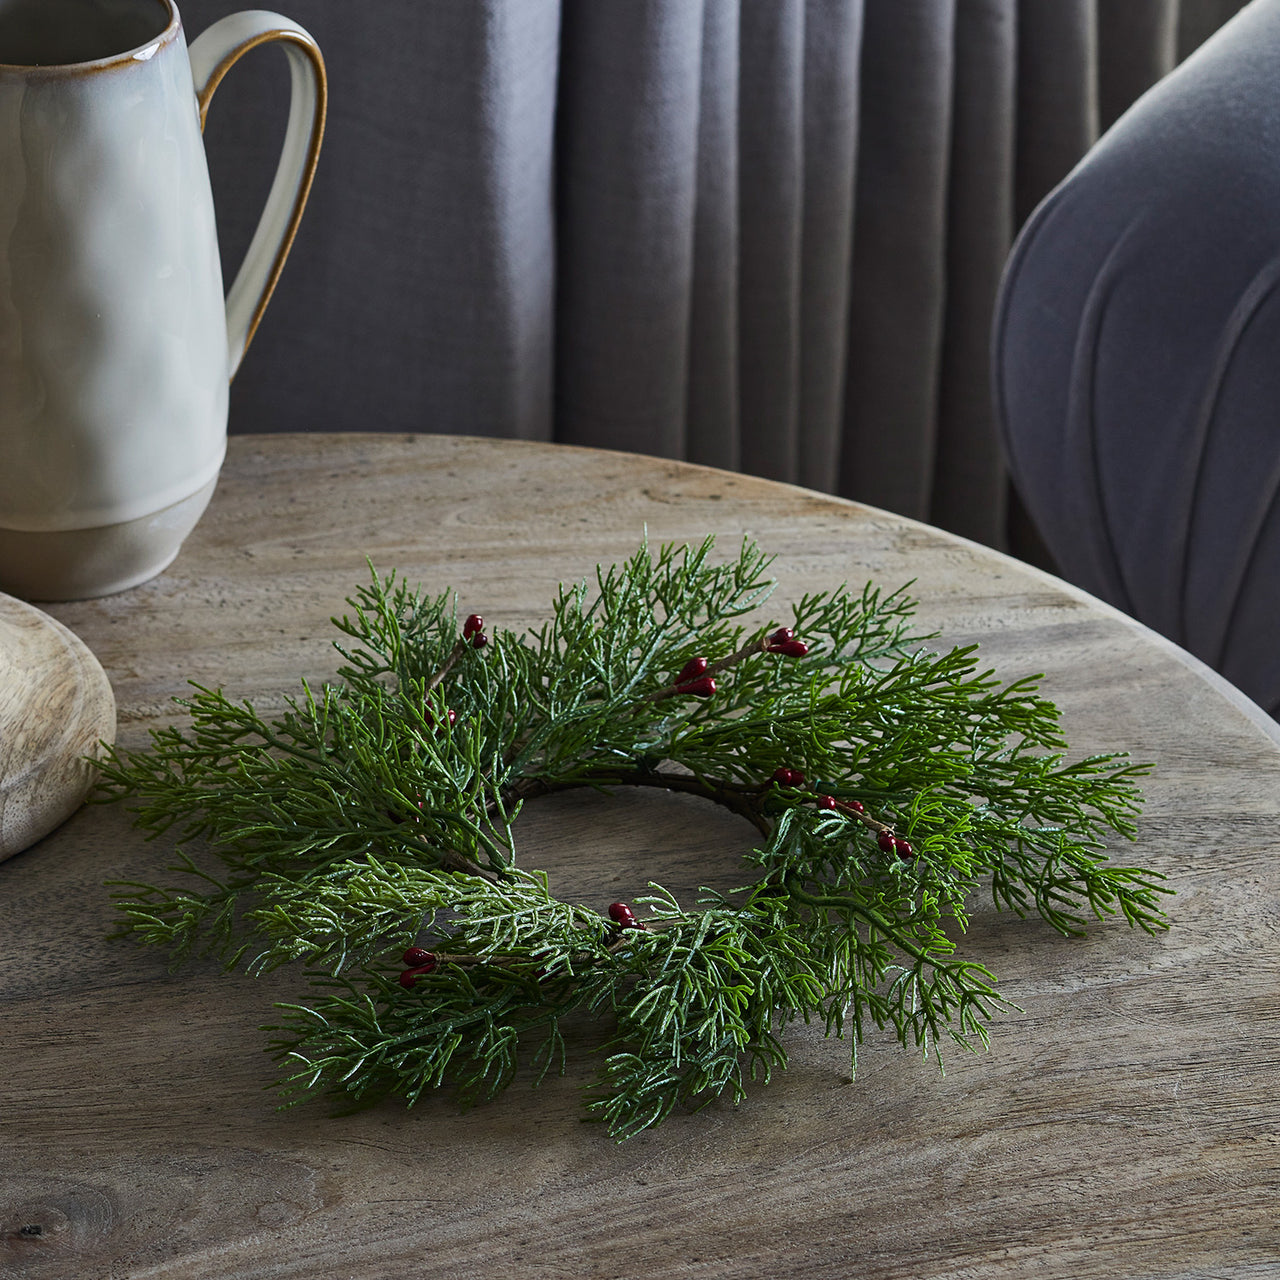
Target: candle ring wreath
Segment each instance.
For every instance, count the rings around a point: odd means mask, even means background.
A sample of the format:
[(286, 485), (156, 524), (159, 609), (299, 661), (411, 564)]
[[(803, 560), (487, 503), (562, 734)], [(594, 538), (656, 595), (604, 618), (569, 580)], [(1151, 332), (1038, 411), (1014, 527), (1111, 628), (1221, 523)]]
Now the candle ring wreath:
[[(914, 601), (873, 587), (805, 595), (784, 619), (749, 628), (772, 589), (770, 558), (748, 539), (734, 559), (713, 563), (710, 538), (699, 545), (665, 546), (597, 571), (595, 585), (561, 586), (542, 629), (516, 635), (460, 614), (451, 590), (429, 598), (391, 574), (357, 590), (338, 626), (339, 681), (289, 697), (273, 720), (204, 686), (180, 702), (188, 725), (153, 731), (146, 751), (108, 750), (100, 763), (102, 799), (125, 801), (148, 834), (177, 833), (170, 884), (114, 883), (122, 934), (170, 949), (175, 963), (196, 952), (254, 973), (300, 965), (310, 998), (278, 1008), (271, 1044), (286, 1105), (327, 1089), (349, 1107), (455, 1085), (463, 1105), (493, 1097), (524, 1067), (535, 1081), (566, 1066), (565, 1016), (584, 1009), (610, 1022), (585, 1108), (620, 1141), (662, 1121), (676, 1108), (743, 1098), (747, 1081), (786, 1067), (784, 1024), (803, 1018), (856, 1045), (873, 1026), (929, 1056), (946, 1041), (985, 1047), (992, 1015), (1008, 1005), (985, 966), (955, 954), (970, 895), (985, 882), (997, 908), (1037, 914), (1062, 935), (1114, 914), (1151, 933), (1167, 927), (1160, 874), (1107, 859), (1109, 836), (1133, 837), (1145, 767), (1118, 753), (1068, 760), (1055, 705), (1037, 694), (1039, 676), (1002, 684), (968, 646), (935, 653), (911, 629)], [(525, 801), (570, 788), (630, 786), (690, 793), (726, 807), (756, 827), (741, 888), (683, 904), (656, 883), (634, 903), (582, 904), (558, 900), (542, 871), (518, 865), (513, 824)]]

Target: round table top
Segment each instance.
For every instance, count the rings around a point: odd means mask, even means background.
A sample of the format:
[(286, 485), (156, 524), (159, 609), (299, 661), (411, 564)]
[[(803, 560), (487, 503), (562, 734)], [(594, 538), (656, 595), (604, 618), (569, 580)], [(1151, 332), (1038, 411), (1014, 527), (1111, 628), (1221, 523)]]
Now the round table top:
[[(106, 938), (114, 922), (105, 880), (158, 876), (170, 851), (140, 838), (117, 806), (93, 806), (0, 868), (0, 1275), (36, 1278), (517, 1277), (1143, 1277), (1259, 1276), (1280, 1259), (1280, 822), (1280, 742), (1270, 721), (1166, 642), (1050, 576), (914, 522), (796, 488), (662, 460), (552, 446), (432, 436), (320, 435), (234, 438), (213, 505), (173, 566), (157, 579), (116, 597), (47, 607), (90, 646), (114, 684), (121, 743), (139, 746), (193, 679), (266, 707), (337, 667), (329, 622), (375, 564), (436, 591), (451, 586), (493, 625), (519, 628), (543, 620), (556, 587), (652, 543), (716, 537), (727, 553), (747, 534), (776, 556), (777, 600), (872, 579), (889, 588), (914, 579), (921, 619), (947, 645), (975, 641), (1005, 679), (1042, 671), (1075, 753), (1122, 748), (1156, 764), (1137, 843), (1124, 856), (1170, 876), (1172, 930), (1154, 938), (1112, 922), (1065, 940), (1035, 921), (976, 911), (963, 950), (992, 969), (1022, 1012), (997, 1015), (988, 1054), (949, 1053), (945, 1073), (873, 1032), (850, 1082), (848, 1045), (808, 1026), (785, 1031), (790, 1068), (741, 1102), (680, 1115), (620, 1146), (580, 1118), (580, 1094), (594, 1067), (571, 1056), (567, 1074), (532, 1089), (519, 1080), (493, 1103), (461, 1115), (447, 1094), (335, 1118), (321, 1102), (278, 1112), (261, 1025), (291, 992), (287, 973), (255, 981), (198, 961), (170, 973), (162, 953)], [(607, 893), (652, 879), (695, 883), (742, 851), (741, 820), (658, 794), (604, 801), (575, 794), (543, 801), (524, 819), (526, 862)]]

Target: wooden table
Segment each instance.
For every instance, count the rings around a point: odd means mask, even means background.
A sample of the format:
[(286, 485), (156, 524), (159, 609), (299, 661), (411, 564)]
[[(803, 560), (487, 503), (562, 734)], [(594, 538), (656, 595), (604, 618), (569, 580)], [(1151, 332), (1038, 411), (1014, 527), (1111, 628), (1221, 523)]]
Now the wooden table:
[[(988, 1055), (950, 1054), (946, 1074), (873, 1035), (851, 1085), (847, 1046), (804, 1027), (787, 1033), (791, 1069), (740, 1105), (680, 1116), (620, 1147), (578, 1117), (585, 1065), (535, 1091), (517, 1083), (493, 1105), (460, 1116), (447, 1096), (334, 1120), (321, 1104), (278, 1113), (260, 1027), (288, 981), (222, 977), (205, 964), (170, 973), (161, 954), (104, 938), (113, 920), (103, 879), (153, 874), (167, 850), (142, 842), (116, 808), (93, 807), (0, 870), (0, 1276), (106, 1278), (692, 1277), (1260, 1277), (1280, 1274), (1280, 759), (1275, 726), (1168, 644), (1058, 581), (973, 545), (874, 510), (750, 478), (625, 455), (447, 437), (237, 437), (211, 509), (171, 570), (123, 596), (50, 608), (95, 651), (115, 685), (122, 742), (139, 745), (189, 677), (271, 705), (300, 678), (333, 674), (330, 619), (373, 562), (437, 589), (450, 584), (498, 626), (540, 621), (556, 585), (633, 551), (646, 528), (652, 542), (717, 535), (728, 552), (745, 532), (776, 553), (782, 597), (872, 577), (891, 587), (914, 577), (924, 619), (953, 644), (976, 639), (1007, 678), (1041, 670), (1077, 750), (1123, 747), (1158, 763), (1134, 858), (1169, 874), (1177, 891), (1172, 932), (1154, 940), (1115, 923), (1069, 942), (1039, 923), (978, 912), (966, 944), (1026, 1012), (997, 1017)], [(525, 856), (570, 892), (626, 896), (651, 878), (695, 884), (733, 866), (750, 828), (686, 798), (644, 794), (610, 802), (606, 864), (596, 869), (604, 801), (572, 794), (541, 802), (525, 821)]]

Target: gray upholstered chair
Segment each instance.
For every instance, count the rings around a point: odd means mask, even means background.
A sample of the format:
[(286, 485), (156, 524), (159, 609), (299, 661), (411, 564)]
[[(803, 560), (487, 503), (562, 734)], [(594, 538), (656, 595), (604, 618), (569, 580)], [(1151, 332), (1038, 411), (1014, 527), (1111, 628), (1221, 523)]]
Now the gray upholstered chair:
[(1180, 643), (1280, 718), (1280, 0), (1254, 0), (1187, 62), (1139, 100), (1038, 209), (1015, 244), (1002, 287), (993, 344), (998, 415), (1016, 486), (1064, 576)]

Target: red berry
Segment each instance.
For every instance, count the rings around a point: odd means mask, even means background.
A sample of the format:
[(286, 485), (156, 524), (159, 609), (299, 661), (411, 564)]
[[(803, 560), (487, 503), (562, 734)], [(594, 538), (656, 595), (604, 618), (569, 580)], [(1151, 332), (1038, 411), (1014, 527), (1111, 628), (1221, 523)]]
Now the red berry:
[(801, 771), (784, 766), (777, 768), (772, 776), (771, 780), (784, 787), (795, 788), (803, 786), (805, 782), (805, 776)]
[[(428, 725), (436, 727), (436, 732), (439, 733), (443, 731), (444, 727), (443, 725), (436, 726), (436, 718), (430, 708), (424, 709), (424, 717)], [(445, 718), (449, 726), (455, 725), (457, 721), (457, 713), (452, 709), (446, 709)]]
[(770, 646), (783, 644), (794, 640), (794, 629), (787, 627), (781, 627), (769, 636), (767, 642)]
[(471, 642), (474, 648), (479, 649), (485, 647), (489, 642), (486, 634), (480, 630), (471, 635)]
[(820, 809), (835, 810), (839, 807), (837, 801), (834, 796), (828, 795), (820, 795), (817, 799), (817, 804)]
[(896, 844), (895, 838), (891, 832), (887, 831), (881, 831), (877, 838), (877, 842), (880, 849), (885, 852), (895, 852)]
[(610, 905), (608, 912), (612, 920), (622, 929), (644, 930), (646, 926), (636, 918), (629, 904), (622, 902), (618, 902)]
[(404, 970), (399, 976), (399, 984), (408, 990), (415, 986), (418, 978), (434, 971), (436, 967), (436, 959), (433, 954), (429, 962)]
[(676, 692), (701, 697), (713, 696), (717, 688), (714, 677), (704, 677), (676, 685)]
[(865, 813), (865, 807), (862, 802), (856, 800), (846, 801), (847, 806), (858, 813), (861, 814)]
[(905, 859), (909, 859), (914, 857), (914, 850), (909, 841), (904, 838), (896, 837), (894, 840), (894, 846), (895, 850), (899, 856)]
[(477, 613), (473, 613), (466, 618), (463, 625), (463, 634), (464, 638), (469, 638), (474, 634), (483, 631), (483, 617)]
[(683, 684), (692, 681), (702, 676), (706, 671), (709, 665), (707, 658), (700, 656), (691, 659), (687, 662), (674, 683)]
[(809, 651), (808, 646), (803, 640), (790, 640), (784, 642), (768, 645), (768, 651), (790, 657), (805, 657)]
[(434, 964), (435, 958), (434, 954), (418, 946), (412, 946), (405, 951), (402, 958), (403, 963), (409, 967), (417, 967), (430, 963)]

